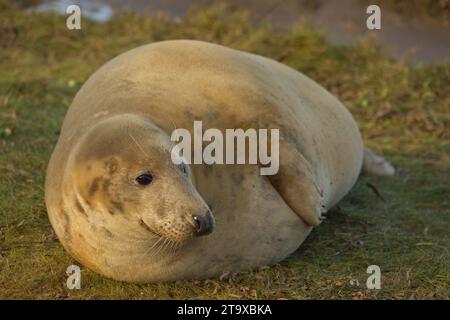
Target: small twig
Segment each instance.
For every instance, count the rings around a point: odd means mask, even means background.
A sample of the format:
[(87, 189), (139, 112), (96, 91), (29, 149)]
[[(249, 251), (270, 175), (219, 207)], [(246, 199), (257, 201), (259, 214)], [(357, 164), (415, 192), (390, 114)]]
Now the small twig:
[(367, 186), (374, 192), (376, 196), (384, 202), (385, 201), (384, 199), (378, 190), (376, 186), (370, 183), (366, 183)]

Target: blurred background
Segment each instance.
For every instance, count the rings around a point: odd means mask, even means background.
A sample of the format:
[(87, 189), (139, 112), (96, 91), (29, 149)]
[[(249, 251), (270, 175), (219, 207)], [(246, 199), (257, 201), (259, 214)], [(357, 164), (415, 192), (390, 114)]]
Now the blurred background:
[[(144, 15), (164, 15), (172, 19), (185, 18), (190, 9), (226, 3), (232, 8), (249, 10), (252, 14), (252, 19), (259, 22), (266, 20), (278, 28), (287, 28), (301, 21), (308, 21), (314, 26), (324, 31), (328, 40), (336, 45), (346, 45), (354, 43), (357, 39), (369, 33), (376, 38), (390, 54), (398, 59), (408, 59), (415, 62), (430, 62), (448, 59), (450, 50), (450, 0), (338, 0), (219, 0), (154, 0), (150, 1), (140, 0), (93, 0), (74, 0), (36, 1), (31, 0), (21, 2), (31, 10), (40, 11), (54, 11), (64, 15), (68, 5), (77, 4), (82, 8), (82, 12), (85, 16), (97, 21), (107, 21), (114, 18), (114, 12), (118, 10), (135, 12)], [(367, 18), (366, 9), (369, 4), (379, 4), (382, 8), (382, 29), (375, 32), (367, 30), (365, 22)]]

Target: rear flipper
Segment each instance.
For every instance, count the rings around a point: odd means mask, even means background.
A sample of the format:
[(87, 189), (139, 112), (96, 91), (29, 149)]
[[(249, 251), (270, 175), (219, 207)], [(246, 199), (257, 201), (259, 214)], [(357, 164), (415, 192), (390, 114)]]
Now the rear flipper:
[(363, 174), (371, 175), (384, 176), (391, 176), (395, 174), (395, 170), (393, 166), (382, 157), (378, 155), (369, 148), (364, 148), (363, 166), (362, 169)]

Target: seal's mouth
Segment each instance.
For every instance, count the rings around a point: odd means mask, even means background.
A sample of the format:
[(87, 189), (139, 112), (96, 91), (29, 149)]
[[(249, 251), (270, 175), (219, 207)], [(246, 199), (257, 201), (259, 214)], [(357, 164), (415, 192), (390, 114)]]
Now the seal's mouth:
[(147, 251), (150, 253), (174, 253), (186, 245), (189, 241), (201, 236), (205, 236), (213, 232), (215, 225), (215, 220), (209, 208), (208, 207), (205, 211), (192, 214), (186, 214), (182, 220), (178, 220), (172, 225), (169, 223), (162, 223), (163, 227), (157, 229), (153, 228), (141, 217), (139, 222), (144, 229), (151, 235), (151, 241), (149, 249)]
[(139, 222), (140, 222), (141, 226), (143, 227), (150, 233), (156, 237), (161, 238), (159, 237), (163, 237), (162, 236), (152, 230), (145, 222), (142, 218), (141, 218)]
[(154, 231), (147, 225), (143, 219), (140, 219), (140, 224), (154, 237), (154, 241), (146, 252), (155, 254), (160, 253), (174, 253), (183, 247), (183, 245), (188, 241), (178, 241), (171, 239), (168, 237), (160, 234)]

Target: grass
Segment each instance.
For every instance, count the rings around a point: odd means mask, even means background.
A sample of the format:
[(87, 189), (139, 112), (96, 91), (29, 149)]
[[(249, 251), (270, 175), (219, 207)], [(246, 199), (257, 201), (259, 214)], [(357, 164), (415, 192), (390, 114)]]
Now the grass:
[[(158, 299), (171, 298), (248, 299), (372, 299), (448, 299), (450, 294), (450, 158), (450, 94), (450, 64), (430, 65), (414, 67), (391, 60), (368, 38), (351, 47), (335, 47), (326, 42), (322, 34), (306, 25), (298, 25), (287, 31), (276, 31), (266, 24), (252, 26), (247, 13), (220, 6), (193, 12), (183, 21), (169, 21), (163, 17), (142, 17), (131, 14), (119, 14), (113, 22), (99, 24), (82, 20), (82, 31), (70, 31), (65, 28), (65, 17), (48, 14), (29, 14), (13, 8), (5, 0), (0, 3), (0, 297), (6, 299), (24, 298), (79, 299), (93, 298)], [(108, 280), (82, 267), (82, 290), (71, 291), (66, 288), (65, 268), (76, 262), (63, 250), (49, 224), (44, 203), (44, 177), (47, 162), (58, 137), (58, 132), (67, 109), (80, 86), (99, 66), (121, 52), (149, 42), (176, 38), (201, 39), (268, 56), (298, 69), (325, 86), (348, 106), (358, 123), (367, 144), (387, 157), (398, 169), (398, 174), (393, 178), (363, 177), (329, 217), (292, 256), (274, 267), (231, 275), (205, 281), (187, 281), (168, 284), (135, 285)], [(366, 290), (367, 267), (372, 264), (380, 265), (382, 274), (381, 290)]]

